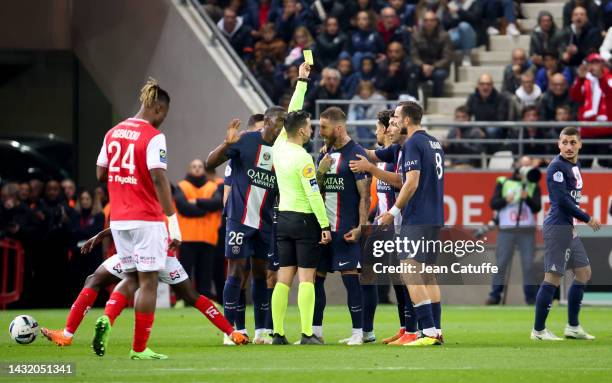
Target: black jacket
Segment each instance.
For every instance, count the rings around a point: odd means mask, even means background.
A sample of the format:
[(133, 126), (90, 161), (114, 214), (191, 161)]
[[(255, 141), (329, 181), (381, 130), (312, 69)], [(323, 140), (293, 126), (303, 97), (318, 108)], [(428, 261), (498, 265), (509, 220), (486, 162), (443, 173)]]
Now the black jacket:
[(508, 119), (508, 111), (509, 103), (505, 96), (504, 96), (495, 89), (493, 89), (492, 93), (486, 100), (481, 97), (477, 90), (473, 93), (469, 95), (466, 104), (469, 116), (473, 116), (475, 121), (503, 121)]
[(339, 34), (334, 36), (324, 33), (319, 34), (316, 40), (316, 56), (322, 67), (332, 66), (337, 60), (341, 52), (346, 48), (347, 38), (343, 32), (339, 32)]
[(577, 46), (578, 52), (571, 57), (570, 61), (565, 63), (571, 66), (578, 66), (583, 62), (587, 55), (594, 52), (598, 52), (602, 42), (601, 30), (598, 28), (588, 24), (581, 33), (580, 35), (576, 35), (571, 28), (571, 26), (564, 29), (559, 35), (557, 44), (559, 53), (560, 58), (571, 43)]
[(571, 110), (573, 120), (576, 116), (577, 108), (577, 104), (570, 99), (568, 90), (563, 94), (565, 95), (559, 97), (554, 95), (549, 89), (543, 94), (538, 107), (539, 115), (540, 120), (545, 121), (553, 121), (555, 118), (556, 107), (563, 105), (569, 105)]

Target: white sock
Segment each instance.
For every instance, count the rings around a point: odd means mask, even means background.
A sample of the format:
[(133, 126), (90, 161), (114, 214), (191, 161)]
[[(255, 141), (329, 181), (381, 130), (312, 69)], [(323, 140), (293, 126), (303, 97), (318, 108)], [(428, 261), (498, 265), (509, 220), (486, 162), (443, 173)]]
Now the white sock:
[(422, 330), (423, 334), (426, 336), (431, 337), (435, 337), (437, 336), (437, 332), (435, 327), (430, 327), (432, 328), (427, 328)]
[(64, 336), (68, 337), (69, 338), (73, 337), (73, 333), (68, 332), (65, 328), (63, 331)]
[(352, 331), (352, 335), (357, 335), (361, 337), (363, 337), (363, 333), (362, 328), (358, 328), (358, 329), (353, 328)]
[(273, 329), (265, 329), (264, 331), (266, 335), (272, 336), (273, 332)]
[(369, 331), (371, 332), (363, 332), (363, 337), (366, 338), (370, 338), (375, 337), (375, 335), (374, 331)]
[(244, 335), (248, 336), (248, 333), (246, 329), (241, 329), (243, 330), (236, 330), (239, 332)]
[(255, 337), (262, 337), (267, 334), (266, 333), (267, 330), (265, 329), (255, 329)]
[(437, 336), (441, 336), (442, 334), (442, 330), (437, 328), (436, 329)]
[(313, 334), (314, 335), (319, 338), (323, 337), (323, 327), (321, 326), (312, 326)]

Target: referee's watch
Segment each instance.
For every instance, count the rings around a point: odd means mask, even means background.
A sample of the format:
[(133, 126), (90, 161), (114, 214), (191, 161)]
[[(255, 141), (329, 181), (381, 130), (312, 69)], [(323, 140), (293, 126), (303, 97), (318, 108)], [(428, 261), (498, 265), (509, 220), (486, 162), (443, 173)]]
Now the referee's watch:
[(321, 229), (321, 231), (330, 231), (331, 229), (331, 227), (329, 226), (326, 227)]
[(297, 81), (301, 81), (306, 83), (310, 82), (311, 79), (309, 78), (298, 77)]

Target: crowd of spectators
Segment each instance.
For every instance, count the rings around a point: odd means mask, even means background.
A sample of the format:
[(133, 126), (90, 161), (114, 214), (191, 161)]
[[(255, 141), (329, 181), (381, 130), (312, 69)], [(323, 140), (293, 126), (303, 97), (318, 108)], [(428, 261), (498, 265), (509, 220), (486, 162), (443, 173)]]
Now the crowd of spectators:
[[(113, 255), (115, 251), (112, 240), (108, 239), (84, 256), (80, 250), (85, 241), (108, 226), (110, 209), (107, 190), (103, 185), (93, 190), (78, 189), (72, 180), (66, 179), (61, 182), (53, 179), (45, 180), (41, 177), (34, 177), (29, 180), (16, 182), (0, 179), (0, 240), (7, 238), (17, 240), (22, 245), (25, 255), (23, 292), (19, 300), (11, 307), (66, 307), (74, 300), (74, 291), (79, 291), (88, 275), (92, 274), (105, 258)], [(216, 299), (222, 292), (224, 280), (223, 232), (217, 234), (217, 229), (200, 239), (191, 238), (189, 228), (181, 228), (184, 233), (184, 257), (179, 253), (185, 268), (190, 274), (199, 292)], [(219, 181), (212, 171), (203, 175), (203, 171), (194, 175), (191, 170), (184, 180), (172, 188), (177, 210), (182, 217), (192, 217), (196, 220), (208, 214), (217, 217), (216, 226), (222, 231), (225, 226), (220, 224), (223, 192), (217, 193)], [(205, 200), (184, 195), (185, 185), (193, 185), (195, 189), (210, 181), (211, 197)], [(208, 246), (201, 259), (195, 259), (189, 250), (198, 246)], [(97, 304), (103, 304), (109, 296), (102, 291)], [(13, 281), (12, 260), (9, 264), (9, 279)], [(206, 267), (196, 267), (201, 263), (205, 263)]]
[[(305, 108), (314, 114), (317, 99), (373, 101), (370, 105), (337, 105), (347, 112), (351, 120), (369, 119), (385, 106), (381, 101), (410, 97), (418, 98), (420, 88), (433, 97), (447, 96), (445, 89), (452, 61), (463, 66), (471, 66), (471, 50), (488, 43), (489, 36), (503, 32), (514, 36), (520, 34), (517, 18), (522, 17), (518, 1), (508, 0), (351, 0), (342, 2), (327, 0), (200, 0), (237, 52), (251, 69), (272, 101), (287, 106), (305, 48), (313, 50), (316, 59), (314, 81), (308, 93)], [(612, 119), (612, 110), (609, 106), (608, 64), (612, 54), (612, 34), (606, 33), (612, 25), (612, 1), (572, 0), (564, 4), (562, 25), (557, 25), (551, 12), (541, 11), (530, 37), (529, 50), (513, 49), (504, 68), (501, 86), (498, 90), (492, 76), (483, 73), (459, 114), (467, 113), (467, 121), (525, 121), (525, 115), (543, 121), (558, 120), (599, 121)], [(503, 139), (516, 137), (516, 132), (492, 126), (481, 129), (449, 130), (449, 138), (473, 137)], [(359, 142), (370, 142), (373, 137), (373, 127), (355, 126)], [(557, 129), (534, 129), (525, 136), (532, 138), (554, 138)], [(470, 145), (470, 151), (480, 150), (491, 154), (500, 145)], [(608, 129), (591, 130), (585, 136), (612, 138)], [(590, 154), (610, 152), (610, 145), (595, 145)], [(545, 145), (529, 145), (530, 150), (555, 149)], [(464, 145), (447, 145), (447, 149), (452, 153)], [(612, 160), (599, 162), (608, 166)]]

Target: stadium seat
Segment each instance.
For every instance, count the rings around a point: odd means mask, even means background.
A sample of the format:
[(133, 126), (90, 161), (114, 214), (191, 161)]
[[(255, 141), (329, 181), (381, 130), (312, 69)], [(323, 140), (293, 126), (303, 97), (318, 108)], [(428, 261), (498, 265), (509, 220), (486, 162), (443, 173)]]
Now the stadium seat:
[(506, 170), (511, 169), (514, 161), (511, 151), (498, 151), (493, 154), (490, 160), (488, 168), (491, 169), (501, 169)]

